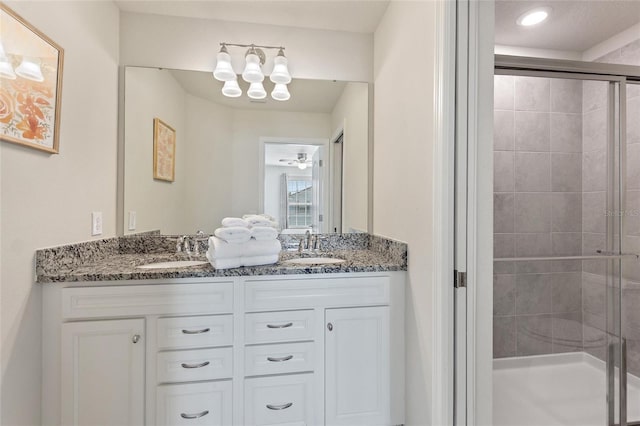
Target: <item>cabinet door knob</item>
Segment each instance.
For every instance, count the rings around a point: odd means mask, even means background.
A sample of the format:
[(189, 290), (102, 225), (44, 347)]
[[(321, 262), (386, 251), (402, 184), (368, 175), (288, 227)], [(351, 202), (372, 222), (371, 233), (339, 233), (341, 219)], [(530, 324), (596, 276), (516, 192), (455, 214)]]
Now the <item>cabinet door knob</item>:
[(141, 337), (141, 336), (137, 334), (132, 337), (132, 342), (135, 344), (139, 342)]
[(333, 325), (332, 323), (328, 323), (327, 325), (327, 329), (330, 331), (334, 330), (333, 329)]

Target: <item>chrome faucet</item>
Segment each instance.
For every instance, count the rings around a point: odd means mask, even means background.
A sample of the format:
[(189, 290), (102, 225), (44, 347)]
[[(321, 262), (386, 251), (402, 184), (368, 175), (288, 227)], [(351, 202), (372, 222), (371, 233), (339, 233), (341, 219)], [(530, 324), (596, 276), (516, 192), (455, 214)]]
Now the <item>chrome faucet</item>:
[(300, 239), (298, 247), (298, 252), (301, 253), (305, 250), (317, 250), (319, 245), (319, 238), (317, 234), (313, 234), (308, 230), (307, 230), (304, 237)]

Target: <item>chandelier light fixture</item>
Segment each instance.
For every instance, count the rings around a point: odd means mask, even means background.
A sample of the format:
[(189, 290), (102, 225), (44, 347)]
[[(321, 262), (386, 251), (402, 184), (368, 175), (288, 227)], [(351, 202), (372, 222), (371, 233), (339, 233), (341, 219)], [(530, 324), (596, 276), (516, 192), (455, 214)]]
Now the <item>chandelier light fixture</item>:
[(247, 94), (249, 98), (258, 100), (266, 98), (267, 94), (263, 84), (265, 76), (262, 69), (266, 60), (266, 56), (263, 49), (277, 49), (278, 53), (274, 60), (274, 67), (269, 79), (275, 86), (271, 94), (272, 99), (279, 101), (288, 101), (291, 96), (286, 86), (293, 80), (288, 69), (288, 61), (284, 54), (284, 46), (271, 46), (238, 44), (222, 42), (217, 58), (217, 62), (213, 74), (215, 79), (224, 82), (222, 90), (223, 95), (229, 97), (238, 97), (242, 95), (242, 90), (238, 84), (237, 75), (233, 69), (227, 47), (232, 46), (244, 48), (248, 48), (245, 54), (245, 66), (241, 75), (243, 80), (250, 84)]

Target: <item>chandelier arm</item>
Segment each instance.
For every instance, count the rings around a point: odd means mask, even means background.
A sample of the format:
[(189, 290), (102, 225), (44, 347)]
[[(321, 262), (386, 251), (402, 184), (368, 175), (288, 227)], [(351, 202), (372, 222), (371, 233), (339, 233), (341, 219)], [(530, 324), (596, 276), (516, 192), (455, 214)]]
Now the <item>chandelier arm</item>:
[(285, 47), (281, 46), (256, 45), (254, 44), (243, 44), (231, 43), (223, 42), (219, 44), (222, 46), (231, 46), (247, 48), (253, 48), (274, 49), (278, 49), (285, 50)]

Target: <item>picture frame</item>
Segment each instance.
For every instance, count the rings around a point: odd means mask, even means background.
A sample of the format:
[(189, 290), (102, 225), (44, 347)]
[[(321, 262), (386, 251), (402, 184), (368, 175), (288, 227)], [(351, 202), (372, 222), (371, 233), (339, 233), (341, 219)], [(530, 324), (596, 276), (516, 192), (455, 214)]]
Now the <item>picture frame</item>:
[(153, 179), (171, 182), (175, 181), (175, 161), (176, 139), (176, 131), (169, 125), (158, 118), (154, 118), (153, 127), (154, 125), (153, 138)]
[(64, 49), (43, 33), (0, 1), (0, 140), (25, 146), (54, 154), (59, 154), (59, 140), (63, 73)]

